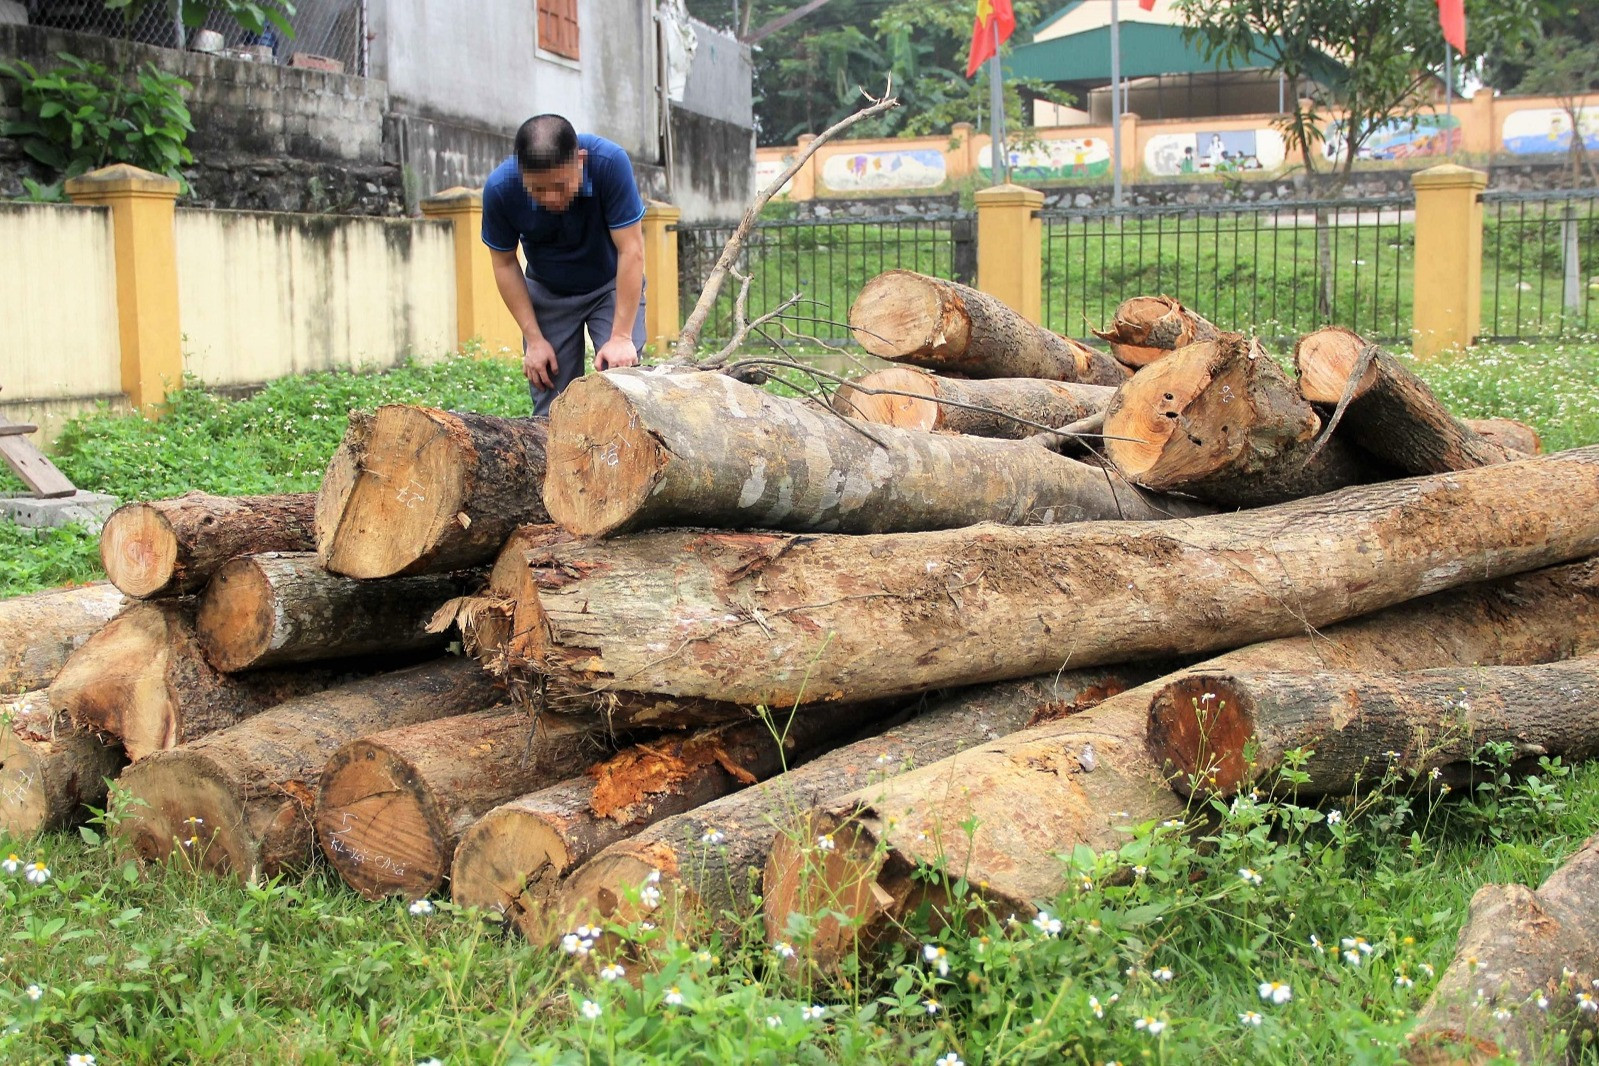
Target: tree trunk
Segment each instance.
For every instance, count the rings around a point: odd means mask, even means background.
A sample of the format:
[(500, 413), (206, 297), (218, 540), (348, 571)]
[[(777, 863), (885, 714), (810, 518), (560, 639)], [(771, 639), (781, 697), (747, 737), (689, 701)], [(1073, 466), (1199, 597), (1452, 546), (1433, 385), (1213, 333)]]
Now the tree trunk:
[(429, 632), (427, 624), (439, 607), (478, 579), (471, 571), (362, 581), (331, 574), (319, 567), (312, 553), (270, 553), (237, 558), (217, 571), (201, 598), (197, 620), (197, 635), (208, 662), (225, 672), (375, 653), (423, 652), (444, 646), (445, 635)]
[(1334, 440), (1312, 457), (1321, 420), (1276, 363), (1254, 340), (1230, 332), (1219, 339), (1191, 345), (1140, 371), (1120, 389), (1104, 416), (1105, 451), (1118, 470), (1135, 483), (1156, 491), (1182, 491), (1227, 507), (1249, 507), (1322, 494), (1374, 479), (1373, 470)]
[(42, 832), (68, 828), (87, 815), (90, 804), (103, 804), (107, 793), (106, 779), (115, 777), (127, 761), (120, 745), (104, 741), (72, 724), (68, 716), (52, 707), (47, 690), (25, 693), (7, 706), (0, 706), (0, 833), (21, 840)]
[(198, 591), (221, 566), (238, 556), (261, 552), (304, 552), (314, 548), (313, 520), (315, 497), (312, 493), (225, 498), (192, 491), (176, 498), (123, 505), (111, 515), (103, 528), (100, 545), (101, 562), (112, 582), (127, 595), (140, 598), (168, 597)]
[(1287, 672), (1280, 669), (1190, 672), (1163, 687), (1151, 701), (1148, 740), (1151, 754), (1179, 792), (1229, 796), (1256, 783), (1271, 784), (1283, 768), (1285, 753), (1303, 748), (1315, 753), (1301, 768), (1309, 779), (1294, 786), (1297, 796), (1348, 795), (1362, 782), (1378, 781), (1391, 766), (1424, 786), (1430, 769), (1450, 769), (1452, 780), (1469, 779), (1469, 762), (1485, 744), (1508, 742), (1519, 759), (1550, 755), (1578, 762), (1599, 749), (1599, 657), (1587, 656), (1562, 662), (1530, 666), (1468, 666), (1401, 672)]
[[(1131, 825), (1182, 817), (1186, 803), (1169, 789), (1145, 742), (1151, 700), (1180, 674), (1113, 696), (1084, 714), (1048, 722), (821, 805), (804, 821), (802, 840), (830, 834), (836, 843), (816, 891), (838, 915), (825, 918), (810, 957), (827, 970), (858, 947), (867, 948), (923, 903), (942, 904), (915, 875), (921, 866), (944, 866), (978, 888), (998, 913), (1030, 914), (1037, 900), (1055, 897), (1065, 886), (1066, 869), (1057, 857), (1083, 845), (1099, 852), (1121, 846)], [(1537, 662), (1569, 652), (1586, 653), (1599, 649), (1599, 628), (1585, 624), (1599, 613), (1599, 563), (1592, 561), (1440, 593), (1306, 635), (1252, 644), (1191, 668), (1191, 672), (1256, 669), (1299, 670), (1387, 670)], [(957, 826), (973, 826), (969, 835), (950, 833)]]
[(964, 285), (903, 270), (892, 270), (878, 275), (862, 288), (848, 315), (854, 338), (872, 355), (929, 369), (980, 378), (1028, 377), (1114, 386), (1127, 378), (1127, 371), (1108, 354), (1061, 336), (1029, 321), (996, 298)]
[[(1039, 426), (1057, 428), (1103, 412), (1116, 392), (1112, 387), (1026, 378), (960, 379), (944, 377), (905, 366), (873, 372), (839, 388), (833, 397), (832, 409), (847, 417), (904, 429), (1020, 440), (1039, 432)], [(895, 394), (870, 395), (866, 390), (875, 389)]]
[(1519, 452), (1521, 457), (1541, 454), (1543, 450), (1541, 438), (1536, 429), (1527, 423), (1506, 418), (1488, 418), (1484, 419), (1461, 419), (1463, 424), (1491, 442), (1512, 452)]
[(840, 705), (811, 713), (709, 728), (691, 734), (657, 738), (626, 749), (578, 777), (518, 798), (489, 812), (464, 834), (455, 852), (451, 875), (452, 898), (456, 904), (493, 910), (517, 925), (531, 941), (544, 943), (564, 932), (551, 924), (550, 907), (569, 872), (604, 848), (661, 821), (768, 778), (872, 722), (872, 716), (853, 706)]
[(121, 592), (107, 582), (44, 591), (0, 600), (0, 694), (16, 694), (49, 686), (70, 656), (124, 608), (126, 601)]
[(363, 663), (340, 663), (314, 669), (271, 670), (243, 676), (222, 675), (206, 662), (196, 641), (192, 601), (149, 601), (132, 606), (107, 625), (72, 656), (49, 689), (51, 702), (81, 727), (120, 739), (132, 761), (214, 732), (287, 699), (317, 691), (370, 672)]
[(123, 787), (138, 801), (116, 830), (143, 860), (159, 862), (178, 850), (205, 869), (254, 881), (302, 868), (314, 857), (316, 847), (311, 818), (314, 790), (324, 766), (341, 745), (379, 731), (481, 710), (494, 704), (501, 693), (491, 677), (469, 659), (446, 658), (285, 701), (250, 719), (135, 763), (120, 780)]
[[(661, 918), (692, 915), (717, 921), (749, 911), (749, 899), (769, 858), (804, 812), (821, 802), (1015, 732), (1040, 715), (1062, 714), (1091, 705), (1150, 673), (1136, 669), (1079, 670), (972, 688), (938, 697), (928, 709), (906, 723), (831, 751), (770, 781), (659, 822), (631, 838), (613, 844), (573, 874), (554, 909), (571, 926), (598, 920), (630, 921), (645, 915), (636, 893), (653, 871), (665, 906)], [(767, 880), (786, 901), (797, 889), (782, 874)]]
[(571, 720), (548, 714), (533, 717), (506, 706), (385, 731), (345, 744), (328, 760), (317, 789), (314, 822), (321, 849), (345, 882), (369, 900), (395, 894), (421, 899), (443, 885), (462, 833), (486, 811), (517, 796), (558, 783), (579, 772), (604, 755), (607, 736), (602, 726), (591, 719)]
[(554, 695), (582, 699), (633, 692), (752, 706), (794, 706), (803, 694), (822, 701), (888, 698), (943, 686), (1029, 676), (1060, 668), (1209, 652), (1303, 631), (1465, 583), (1599, 553), (1599, 446), (1477, 471), (1379, 484), (1262, 510), (1169, 522), (1111, 522), (1029, 528), (991, 527), (878, 537), (665, 531), (607, 543), (572, 542), (524, 552), (496, 567), (497, 594), (514, 605), (499, 668)]
[(1140, 368), (1191, 344), (1216, 339), (1221, 333), (1212, 323), (1167, 295), (1134, 297), (1118, 305), (1111, 328), (1106, 331), (1093, 330), (1096, 336), (1110, 343), (1113, 356), (1125, 366)]
[(1522, 885), (1484, 885), (1475, 892), (1453, 959), (1418, 1016), (1407, 1058), (1413, 1066), (1475, 1066), (1506, 1057), (1522, 1063), (1551, 1062), (1566, 1037), (1564, 1061), (1572, 1061), (1596, 1028), (1596, 1013), (1579, 1005), (1599, 997), (1599, 835), (1591, 837), (1534, 892)]
[(489, 562), (517, 525), (549, 521), (543, 506), (546, 421), (533, 418), (504, 418), (408, 405), (385, 405), (369, 416), (354, 417), (316, 498), (316, 551), (324, 569), (358, 579), (450, 571)]
[(1412, 474), (1444, 473), (1513, 461), (1523, 456), (1479, 434), (1448, 412), (1424, 383), (1384, 349), (1368, 345), (1357, 333), (1331, 326), (1302, 337), (1294, 352), (1300, 392), (1309, 402), (1332, 406), (1340, 403), (1365, 351), (1374, 350), (1370, 362), (1354, 386), (1340, 427), (1346, 440), (1400, 470)]
[(986, 521), (1029, 525), (1108, 518), (1154, 519), (1196, 510), (1185, 502), (1150, 499), (1101, 470), (1022, 442), (989, 440), (865, 425), (779, 397), (719, 373), (664, 374), (626, 369), (579, 378), (552, 407), (549, 461), (561, 475), (546, 483), (546, 504), (554, 521), (580, 537), (678, 525), (866, 533), (956, 528)]

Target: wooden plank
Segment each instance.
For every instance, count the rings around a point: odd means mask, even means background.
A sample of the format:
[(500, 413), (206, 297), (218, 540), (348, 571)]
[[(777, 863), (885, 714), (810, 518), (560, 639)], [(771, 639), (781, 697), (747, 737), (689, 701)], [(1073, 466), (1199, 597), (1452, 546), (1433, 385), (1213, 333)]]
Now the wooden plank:
[(0, 415), (0, 458), (27, 486), (33, 495), (39, 498), (57, 498), (74, 495), (77, 490), (73, 483), (34, 445), (19, 434), (25, 431)]
[(31, 424), (11, 424), (0, 426), (0, 436), (23, 435), (30, 434), (37, 431), (38, 426)]

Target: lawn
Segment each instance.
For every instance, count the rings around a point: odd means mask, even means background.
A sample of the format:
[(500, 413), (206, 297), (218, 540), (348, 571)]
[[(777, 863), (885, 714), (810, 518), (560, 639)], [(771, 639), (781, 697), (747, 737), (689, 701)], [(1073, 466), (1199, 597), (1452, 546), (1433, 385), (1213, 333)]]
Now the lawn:
[[(1599, 764), (1545, 763), (1531, 778), (1506, 773), (1507, 752), (1485, 751), (1476, 788), (1403, 794), (1395, 774), (1379, 773), (1363, 794), (1317, 808), (1295, 804), (1290, 787), (1210, 812), (1220, 820), (1197, 849), (1175, 826), (1136, 825), (1116, 852), (1061, 856), (1073, 884), (1034, 921), (973, 912), (939, 933), (919, 914), (886, 953), (834, 975), (791, 974), (745, 914), (672, 943), (639, 926), (621, 931), (649, 948), (623, 960), (533, 949), (439, 900), (366, 903), (323, 868), (254, 887), (198, 875), (182, 861), (141, 870), (106, 842), (118, 807), (81, 832), (0, 845), (0, 928), (0, 1062), (56, 1063), (91, 1054), (97, 1063), (419, 1063), (760, 1062), (935, 1063), (1395, 1063), (1407, 1024), (1448, 960), (1471, 893), (1486, 881), (1539, 882), (1599, 824)], [(347, 409), (414, 401), (505, 414), (526, 412), (526, 387), (512, 364), (458, 357), (383, 374), (325, 374), (276, 382), (245, 401), (224, 401), (195, 388), (178, 393), (170, 416), (156, 423), (104, 414), (80, 420), (63, 439), (58, 462), (79, 485), (131, 498), (199, 489), (226, 494), (312, 490), (342, 432)], [(1550, 450), (1599, 441), (1599, 343), (1481, 348), (1464, 357), (1417, 368), (1459, 414), (1519, 416), (1537, 426)], [(93, 538), (76, 529), (35, 537), (0, 525), (0, 593), (9, 594), (97, 576)]]

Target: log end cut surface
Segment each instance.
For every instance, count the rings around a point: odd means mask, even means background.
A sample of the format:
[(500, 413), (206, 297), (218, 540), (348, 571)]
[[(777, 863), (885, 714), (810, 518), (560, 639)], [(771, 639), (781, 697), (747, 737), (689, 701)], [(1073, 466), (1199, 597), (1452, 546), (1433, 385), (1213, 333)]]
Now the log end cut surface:
[[(947, 349), (960, 352), (966, 348), (967, 336), (948, 336), (943, 294), (936, 280), (908, 271), (889, 271), (878, 276), (864, 286), (851, 309), (849, 319), (854, 339), (870, 354), (886, 358), (928, 354)], [(963, 316), (951, 316), (953, 328), (959, 329), (966, 324)]]
[[(1350, 377), (1367, 343), (1357, 334), (1341, 327), (1327, 327), (1302, 337), (1296, 347), (1294, 360), (1299, 379), (1300, 394), (1309, 402), (1335, 406), (1341, 400)], [(1354, 394), (1359, 397), (1376, 380), (1377, 371), (1369, 366)]]
[(276, 593), (269, 579), (251, 558), (235, 559), (217, 571), (202, 598), (196, 620), (196, 629), (206, 658), (216, 669), (225, 672), (242, 670), (257, 662), (269, 649), (276, 629), (275, 611)]
[(237, 799), (239, 790), (224, 767), (205, 757), (180, 750), (157, 752), (129, 768), (119, 782), (136, 801), (129, 816), (118, 825), (117, 834), (143, 862), (163, 862), (176, 855), (209, 872), (250, 880), (260, 874), (259, 861), (243, 827), (245, 813)]
[(548, 913), (573, 860), (564, 842), (545, 822), (512, 806), (491, 811), (464, 834), (455, 854), (451, 874), (452, 901), (462, 907), (477, 907), (496, 914), (528, 932), (529, 939), (541, 943), (547, 934)]
[(29, 837), (47, 828), (51, 818), (48, 797), (43, 778), (44, 768), (33, 750), (18, 739), (9, 727), (0, 724), (0, 832), (19, 838)]
[(637, 514), (656, 486), (669, 459), (662, 442), (638, 423), (635, 409), (628, 401), (627, 390), (644, 386), (625, 375), (592, 374), (581, 378), (566, 390), (552, 408), (547, 451), (549, 476), (545, 484), (545, 503), (551, 519), (578, 536), (598, 536), (611, 533)]
[(49, 690), (52, 705), (65, 712), (82, 728), (120, 738), (131, 760), (178, 743), (179, 712), (168, 682), (168, 661), (173, 641), (168, 629), (177, 624), (166, 611), (154, 609), (132, 609), (112, 621), (66, 663)]
[(869, 422), (931, 432), (940, 428), (940, 405), (932, 399), (938, 395), (936, 378), (927, 373), (909, 368), (899, 367), (874, 372), (862, 384), (872, 388), (912, 395), (868, 395), (846, 385), (840, 388), (833, 406), (841, 415)]
[(358, 741), (338, 751), (324, 771), (316, 804), (315, 823), (323, 851), (344, 880), (365, 897), (374, 900), (395, 894), (421, 899), (442, 885), (451, 860), (450, 837), (427, 785), (419, 777), (410, 761), (368, 741)]
[(145, 503), (132, 503), (119, 508), (107, 521), (102, 531), (100, 545), (101, 560), (105, 571), (117, 588), (128, 595), (141, 598), (155, 595), (168, 585), (177, 562), (179, 547), (178, 539), (167, 518), (157, 509)]
[[(813, 815), (797, 833), (780, 835), (775, 841), (764, 872), (763, 897), (764, 920), (769, 943), (787, 939), (785, 927), (791, 916), (804, 915), (815, 922), (805, 945), (810, 961), (824, 971), (830, 971), (842, 960), (853, 955), (859, 930), (876, 927), (887, 903), (877, 882), (883, 858), (868, 834), (852, 821), (833, 826), (817, 822)], [(832, 848), (818, 847), (819, 839), (831, 841)]]
[(1150, 703), (1148, 747), (1156, 765), (1163, 765), (1174, 788), (1185, 794), (1196, 792), (1236, 793), (1251, 775), (1247, 752), (1254, 734), (1254, 708), (1248, 695), (1221, 675), (1188, 675), (1162, 688)]
[(1104, 426), (1106, 451), (1118, 470), (1140, 485), (1160, 480), (1155, 473), (1172, 464), (1173, 454), (1200, 453), (1191, 460), (1195, 466), (1211, 465), (1212, 452), (1227, 446), (1230, 434), (1225, 432), (1186, 441), (1187, 447), (1176, 447), (1191, 426), (1202, 421), (1194, 406), (1203, 404), (1212, 381), (1211, 370), (1217, 355), (1215, 342), (1204, 342), (1181, 350), (1142, 369), (1122, 386), (1107, 412)]

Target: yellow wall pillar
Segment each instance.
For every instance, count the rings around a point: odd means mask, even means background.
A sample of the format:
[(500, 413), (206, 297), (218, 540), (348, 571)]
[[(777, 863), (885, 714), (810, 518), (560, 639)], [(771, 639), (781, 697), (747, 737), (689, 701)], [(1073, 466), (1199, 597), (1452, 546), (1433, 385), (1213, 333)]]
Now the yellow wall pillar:
[(482, 190), (453, 187), (421, 201), (420, 209), (427, 218), (450, 221), (453, 225), (457, 319), (457, 342), (460, 346), (476, 339), (492, 355), (511, 353), (520, 357), (522, 344), (521, 333), (499, 294), (495, 281), (489, 248), (481, 241), (482, 209)]
[[(816, 198), (816, 180), (818, 161), (814, 153), (805, 162), (792, 178), (788, 198), (792, 201), (807, 201)], [(795, 155), (798, 156), (815, 138), (815, 134), (802, 134), (797, 138)]]
[(975, 194), (978, 219), (977, 288), (1002, 301), (1032, 322), (1042, 324), (1042, 222), (1038, 214), (1045, 200), (1041, 192), (1010, 184), (982, 189)]
[(1414, 298), (1413, 321), (1414, 354), (1424, 360), (1445, 351), (1469, 347), (1480, 330), (1483, 212), (1479, 196), (1488, 181), (1485, 173), (1449, 163), (1418, 172), (1411, 177), (1416, 196)]
[(662, 202), (649, 200), (642, 220), (645, 254), (645, 276), (648, 286), (646, 305), (646, 343), (653, 345), (656, 357), (662, 357), (668, 352), (670, 343), (679, 337), (681, 322), (679, 302), (679, 266), (677, 234), (675, 228), (681, 216), (681, 208)]
[(1124, 181), (1133, 182), (1140, 178), (1143, 156), (1139, 141), (1139, 116), (1132, 112), (1126, 112), (1121, 115), (1121, 140), (1122, 156), (1120, 162)]
[(974, 138), (975, 129), (972, 123), (958, 122), (953, 125), (952, 130), (953, 145), (948, 153), (947, 179), (959, 180), (977, 172)]
[(156, 417), (168, 391), (177, 389), (182, 384), (183, 358), (179, 313), (174, 204), (181, 188), (178, 181), (125, 164), (115, 164), (67, 181), (66, 192), (74, 203), (111, 208), (119, 326), (121, 386), (135, 410), (148, 417)]

